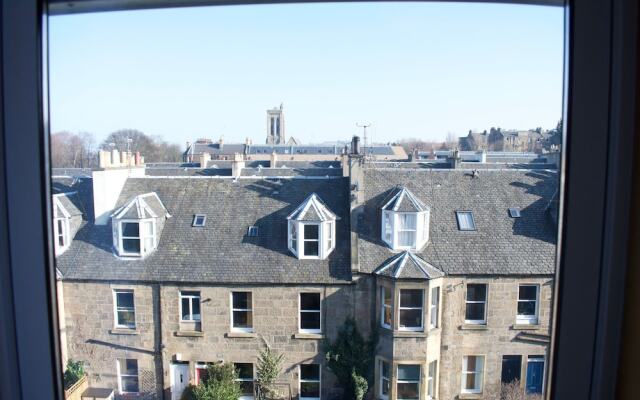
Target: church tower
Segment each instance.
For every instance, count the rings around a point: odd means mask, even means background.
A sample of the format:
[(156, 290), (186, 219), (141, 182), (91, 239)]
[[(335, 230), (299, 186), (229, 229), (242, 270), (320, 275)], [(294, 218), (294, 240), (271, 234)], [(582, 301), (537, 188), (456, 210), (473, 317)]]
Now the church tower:
[(281, 102), (280, 107), (267, 110), (267, 135), (266, 144), (271, 144), (282, 145), (286, 144), (285, 131), (284, 119), (283, 106)]

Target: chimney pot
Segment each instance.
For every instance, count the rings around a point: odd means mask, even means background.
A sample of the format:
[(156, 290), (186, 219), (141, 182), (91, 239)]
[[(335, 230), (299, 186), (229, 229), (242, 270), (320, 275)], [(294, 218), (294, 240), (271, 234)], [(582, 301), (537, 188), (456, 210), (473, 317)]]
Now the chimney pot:
[(120, 161), (119, 152), (117, 149), (113, 149), (111, 153), (111, 166), (116, 167), (117, 167), (120, 165)]

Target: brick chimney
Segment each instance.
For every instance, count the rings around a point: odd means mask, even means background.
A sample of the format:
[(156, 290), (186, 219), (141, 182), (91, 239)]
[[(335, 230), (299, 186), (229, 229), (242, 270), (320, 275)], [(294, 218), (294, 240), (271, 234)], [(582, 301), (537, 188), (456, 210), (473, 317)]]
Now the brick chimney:
[(221, 135), (218, 142), (219, 146), (219, 150), (222, 150), (223, 148), (224, 143), (224, 139), (223, 135)]
[(276, 168), (277, 166), (277, 155), (275, 149), (274, 149), (271, 154), (270, 159), (270, 168)]
[(208, 161), (212, 160), (211, 159), (211, 157), (209, 153), (207, 152), (200, 154), (200, 161), (199, 159), (200, 164), (200, 168), (206, 168), (207, 166)]

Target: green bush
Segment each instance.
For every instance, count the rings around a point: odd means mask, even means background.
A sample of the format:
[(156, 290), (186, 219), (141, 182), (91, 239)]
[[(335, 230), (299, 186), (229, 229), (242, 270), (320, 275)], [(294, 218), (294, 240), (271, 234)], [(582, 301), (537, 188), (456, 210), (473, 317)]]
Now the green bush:
[(236, 381), (237, 374), (232, 363), (226, 363), (222, 364), (213, 364), (208, 367), (206, 376), (198, 386), (190, 385), (186, 388), (181, 398), (183, 400), (237, 400), (241, 394), (240, 384)]
[(270, 397), (273, 393), (273, 385), (278, 378), (281, 372), (284, 355), (273, 352), (267, 345), (265, 348), (260, 351), (256, 369), (256, 383), (260, 390), (262, 398)]
[(354, 388), (355, 394), (355, 400), (363, 400), (366, 393), (368, 389), (368, 384), (367, 380), (363, 377), (359, 375), (354, 371), (352, 373), (352, 380)]
[(344, 399), (355, 399), (357, 388), (362, 389), (362, 385), (360, 380), (354, 380), (353, 376), (354, 372), (358, 377), (364, 378), (369, 387), (373, 381), (373, 377), (375, 354), (375, 350), (377, 343), (377, 328), (372, 330), (373, 334), (370, 338), (366, 339), (362, 336), (357, 327), (354, 319), (350, 318), (344, 322), (343, 326), (339, 329), (337, 337), (335, 341), (331, 342), (326, 338), (323, 343), (323, 349), (326, 355), (327, 362), (327, 366), (336, 377), (344, 391)]
[(82, 361), (74, 361), (69, 358), (63, 377), (65, 391), (72, 386), (82, 378), (85, 374), (83, 363)]

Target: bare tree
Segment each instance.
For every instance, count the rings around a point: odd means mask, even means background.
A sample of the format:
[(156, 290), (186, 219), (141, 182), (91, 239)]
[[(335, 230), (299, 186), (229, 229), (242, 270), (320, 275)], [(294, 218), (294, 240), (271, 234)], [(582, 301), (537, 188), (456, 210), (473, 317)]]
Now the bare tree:
[(64, 131), (52, 134), (50, 139), (52, 163), (53, 167), (80, 168), (94, 167), (96, 163), (95, 142), (93, 135), (87, 132), (83, 132), (76, 134)]
[(510, 382), (502, 384), (501, 389), (500, 400), (542, 400), (542, 396), (537, 394), (526, 394), (524, 390), (521, 386), (520, 380), (516, 379)]
[(180, 162), (182, 158), (182, 152), (178, 144), (165, 142), (160, 136), (149, 136), (142, 132), (134, 129), (124, 129), (111, 133), (102, 143), (100, 148), (104, 150), (109, 150), (116, 149), (120, 151), (125, 151), (140, 152), (145, 158), (146, 162)]

